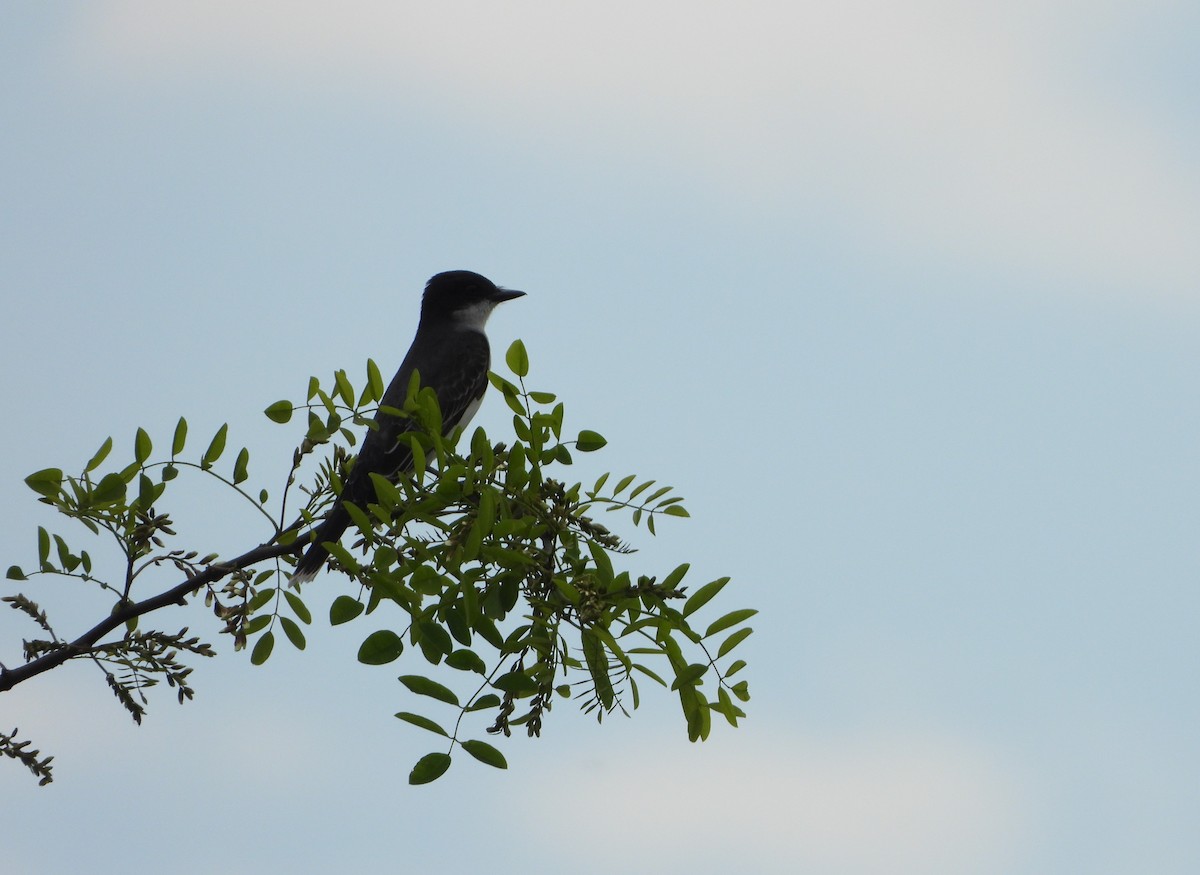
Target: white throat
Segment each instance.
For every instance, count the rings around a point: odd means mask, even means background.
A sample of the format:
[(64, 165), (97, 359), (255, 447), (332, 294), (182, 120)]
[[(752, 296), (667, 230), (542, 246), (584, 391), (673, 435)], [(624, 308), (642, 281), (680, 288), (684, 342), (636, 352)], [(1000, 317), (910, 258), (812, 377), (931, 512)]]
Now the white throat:
[(453, 316), (454, 321), (461, 327), (483, 333), (487, 320), (496, 306), (496, 302), (484, 300), (454, 311)]

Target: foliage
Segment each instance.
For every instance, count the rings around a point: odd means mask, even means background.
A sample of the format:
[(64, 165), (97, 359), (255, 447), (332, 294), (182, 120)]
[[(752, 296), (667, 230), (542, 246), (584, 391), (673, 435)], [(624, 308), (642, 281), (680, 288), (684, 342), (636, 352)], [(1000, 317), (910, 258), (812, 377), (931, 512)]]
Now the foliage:
[[(409, 782), (426, 784), (446, 772), (456, 747), (493, 768), (507, 766), (498, 748), (472, 735), (482, 725), (491, 736), (509, 735), (515, 727), (537, 737), (556, 700), (572, 698), (595, 717), (636, 709), (646, 680), (677, 693), (691, 741), (708, 737), (714, 712), (736, 727), (749, 694), (746, 681), (731, 680), (746, 664), (727, 657), (750, 633), (751, 610), (733, 610), (696, 626), (696, 615), (730, 580), (724, 577), (686, 591), (687, 563), (655, 577), (616, 567), (633, 549), (595, 518), (598, 511), (621, 511), (653, 534), (662, 518), (689, 515), (671, 488), (632, 475), (573, 484), (550, 474), (573, 463), (573, 453), (600, 451), (607, 443), (599, 433), (585, 429), (564, 440), (564, 405), (551, 393), (527, 390), (528, 356), (518, 340), (504, 357), (514, 379), (490, 375), (511, 412), (515, 441), (494, 445), (478, 427), (467, 441), (441, 435), (441, 418), (433, 391), (413, 386), (402, 413), (421, 426), (408, 434), (418, 473), (391, 480), (374, 474), (377, 501), (362, 508), (348, 505), (358, 542), (330, 545), (330, 564), (350, 582), (328, 610), (331, 625), (370, 624), (357, 654), (361, 663), (381, 666), (408, 654), (410, 666), (400, 678), (405, 704), (397, 719), (442, 738), (444, 747), (417, 760)], [(299, 419), (304, 431), (278, 502), (266, 490), (249, 488), (249, 451), (242, 447), (227, 470), (228, 426), (221, 426), (198, 457), (187, 457), (188, 423), (180, 418), (166, 457), (152, 462), (153, 442), (144, 429), (136, 430), (131, 463), (100, 473), (114, 445), (109, 438), (76, 477), (48, 468), (25, 480), (44, 502), (96, 534), (114, 538), (126, 561), (114, 574), (100, 572), (85, 549), (76, 553), (63, 537), (39, 526), (36, 569), (9, 568), (10, 581), (63, 576), (108, 593), (114, 603), (110, 614), (74, 641), (60, 638), (39, 606), (22, 593), (4, 597), (47, 636), (24, 642), (24, 665), (0, 668), (0, 693), (75, 658), (96, 664), (120, 702), (140, 723), (150, 687), (165, 680), (181, 703), (194, 694), (181, 655), (214, 656), (211, 646), (195, 637), (139, 629), (139, 618), (200, 593), (238, 649), (249, 648), (252, 664), (266, 663), (280, 639), (303, 651), (313, 618), (304, 592), (287, 577), (309, 529), (335, 500), (351, 464), (356, 428), (369, 427), (385, 386), (378, 368), (370, 361), (361, 391), (339, 370), (328, 388), (311, 377), (305, 403), (275, 402), (264, 413), (281, 426)], [(218, 479), (270, 522), (272, 536), (233, 560), (166, 546), (176, 535), (162, 501), (183, 470)], [(318, 462), (297, 517), (285, 525), (301, 470), (317, 448), (331, 445), (334, 452)], [(44, 784), (50, 781), (50, 765), (11, 736), (0, 736), (0, 751), (23, 761)], [(168, 590), (137, 601), (133, 593), (151, 568), (169, 568), (183, 579)]]

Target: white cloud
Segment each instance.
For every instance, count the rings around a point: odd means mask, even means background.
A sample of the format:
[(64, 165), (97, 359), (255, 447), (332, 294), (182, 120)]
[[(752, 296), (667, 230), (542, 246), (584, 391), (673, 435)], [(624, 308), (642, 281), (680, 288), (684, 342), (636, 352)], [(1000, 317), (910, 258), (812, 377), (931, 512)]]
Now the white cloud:
[(82, 63), (136, 75), (262, 76), (290, 88), (425, 97), (492, 125), (510, 122), (542, 140), (564, 135), (624, 155), (658, 155), (702, 186), (752, 199), (832, 211), (862, 235), (865, 251), (880, 247), (949, 263), (978, 260), (1133, 294), (1193, 296), (1200, 271), (1200, 167), (1191, 148), (1173, 138), (1167, 126), (1107, 92), (1103, 80), (1086, 82), (1068, 71), (1087, 66), (1086, 48), (1072, 41), (1081, 21), (1117, 40), (1126, 21), (1143, 20), (1155, 7), (1121, 2), (1081, 11), (1068, 2), (970, 6), (937, 0), (903, 4), (872, 0), (834, 4), (617, 2), (590, 6), (531, 2), (407, 4), (370, 0), (341, 4), (218, 0), (173, 4), (129, 0), (88, 7), (69, 52)]
[[(636, 751), (598, 753), (605, 761), (586, 766), (535, 765), (528, 776), (540, 787), (570, 788), (570, 803), (529, 822), (551, 851), (568, 854), (582, 833), (611, 837), (582, 871), (613, 871), (616, 860), (638, 860), (637, 868), (666, 873), (742, 870), (759, 872), (886, 873), (890, 875), (1005, 871), (1025, 839), (1020, 780), (996, 755), (955, 738), (911, 735), (825, 738), (797, 735), (755, 735), (748, 727), (724, 739), (688, 748), (674, 734)], [(528, 798), (540, 798), (545, 790), (530, 789)], [(574, 820), (579, 829), (554, 828)], [(553, 767), (553, 776), (537, 773)]]

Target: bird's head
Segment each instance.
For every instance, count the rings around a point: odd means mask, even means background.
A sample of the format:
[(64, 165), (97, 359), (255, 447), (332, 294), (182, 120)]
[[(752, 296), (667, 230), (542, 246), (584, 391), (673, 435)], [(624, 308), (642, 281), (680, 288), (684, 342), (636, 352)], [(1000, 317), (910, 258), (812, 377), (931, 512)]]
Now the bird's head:
[(489, 315), (498, 304), (523, 296), (525, 292), (500, 288), (480, 274), (464, 270), (456, 270), (435, 274), (426, 285), (421, 309), (422, 320), (429, 318), (450, 319), (467, 327), (482, 331)]

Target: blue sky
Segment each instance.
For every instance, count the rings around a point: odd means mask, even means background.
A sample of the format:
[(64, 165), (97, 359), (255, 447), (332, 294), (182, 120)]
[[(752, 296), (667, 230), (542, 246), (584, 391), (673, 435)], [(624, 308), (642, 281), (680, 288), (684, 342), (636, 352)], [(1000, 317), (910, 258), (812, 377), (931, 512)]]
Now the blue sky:
[[(0, 11), (0, 268), (7, 303), (0, 362), (9, 376), (10, 418), (0, 438), (4, 564), (30, 562), (42, 513), (20, 479), (39, 467), (80, 465), (109, 433), (128, 446), (139, 424), (164, 442), (182, 413), (200, 436), (227, 421), (264, 486), (277, 484), (292, 453), (287, 434), (260, 416), (266, 403), (302, 392), (309, 374), (397, 365), (413, 333), (420, 285), (435, 271), (463, 266), (530, 293), (492, 318), (494, 347), (521, 336), (533, 357), (533, 384), (560, 393), (574, 424), (604, 432), (611, 446), (579, 468), (580, 479), (607, 469), (656, 477), (686, 494), (693, 519), (663, 527), (632, 561), (654, 572), (690, 560), (696, 583), (730, 573), (724, 602), (760, 608), (746, 652), (753, 697), (746, 726), (692, 747), (668, 694), (600, 727), (569, 708), (557, 709), (542, 740), (506, 742), (507, 773), (461, 762), (431, 788), (404, 783), (429, 740), (390, 716), (407, 707), (397, 665), (371, 670), (352, 661), (365, 627), (313, 632), (307, 653), (280, 651), (263, 669), (228, 651), (197, 669), (195, 703), (156, 696), (145, 726), (135, 729), (90, 668), (70, 665), (2, 697), (0, 718), (57, 756), (57, 782), (43, 791), (13, 764), (0, 772), (13, 872), (119, 871), (131, 841), (141, 859), (188, 873), (399, 867), (440, 871), (526, 871), (534, 854), (548, 869), (796, 872), (833, 873), (1194, 872), (1200, 863), (1197, 682), (1200, 310), (1199, 12), (1187, 2), (726, 4), (222, 3), (8, 3)], [(235, 550), (266, 534), (201, 484), (176, 513), (188, 546)], [(63, 585), (31, 592), (70, 633), (104, 610)], [(29, 626), (0, 613), (0, 659), (14, 663)], [(493, 397), (478, 420), (501, 440), (508, 418)], [(198, 608), (161, 621), (216, 632)], [(339, 590), (325, 577), (309, 591), (318, 606)]]

